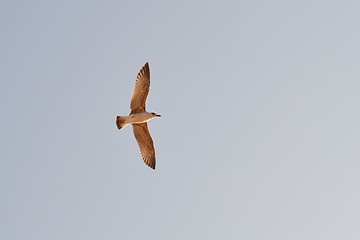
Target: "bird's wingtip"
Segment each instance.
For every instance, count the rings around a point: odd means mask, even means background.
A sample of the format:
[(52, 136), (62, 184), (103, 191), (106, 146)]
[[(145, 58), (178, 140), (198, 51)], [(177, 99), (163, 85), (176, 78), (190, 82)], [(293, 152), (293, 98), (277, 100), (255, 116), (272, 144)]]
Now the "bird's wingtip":
[(155, 164), (153, 165), (149, 164), (148, 167), (149, 167), (154, 170), (155, 170)]

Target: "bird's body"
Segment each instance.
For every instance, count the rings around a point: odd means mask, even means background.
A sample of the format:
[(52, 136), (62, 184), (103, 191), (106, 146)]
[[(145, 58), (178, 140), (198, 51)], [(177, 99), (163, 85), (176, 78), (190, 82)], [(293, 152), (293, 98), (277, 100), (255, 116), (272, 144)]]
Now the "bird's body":
[[(136, 124), (145, 123), (150, 120), (157, 117), (160, 117), (160, 115), (154, 115), (153, 113), (145, 112), (141, 112), (139, 113), (135, 113), (131, 114), (128, 116), (117, 116), (117, 122), (119, 122), (118, 127), (120, 129), (124, 127), (129, 124)], [(120, 123), (120, 127), (119, 125)]]
[(152, 113), (146, 111), (146, 101), (149, 90), (150, 84), (150, 73), (148, 61), (143, 67), (138, 74), (130, 106), (132, 112), (127, 116), (117, 116), (116, 120), (116, 124), (119, 130), (130, 124), (133, 126), (133, 131), (139, 147), (143, 159), (146, 164), (151, 168), (155, 169), (155, 151), (152, 139), (148, 129), (147, 122), (148, 121), (156, 117), (162, 117), (158, 114)]

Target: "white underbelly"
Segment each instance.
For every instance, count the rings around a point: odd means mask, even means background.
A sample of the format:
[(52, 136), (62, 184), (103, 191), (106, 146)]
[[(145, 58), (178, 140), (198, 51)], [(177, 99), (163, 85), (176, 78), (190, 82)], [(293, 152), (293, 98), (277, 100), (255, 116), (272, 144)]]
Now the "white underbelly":
[(154, 116), (147, 113), (135, 113), (137, 114), (133, 114), (127, 117), (127, 122), (130, 124), (143, 123), (148, 121), (154, 118)]

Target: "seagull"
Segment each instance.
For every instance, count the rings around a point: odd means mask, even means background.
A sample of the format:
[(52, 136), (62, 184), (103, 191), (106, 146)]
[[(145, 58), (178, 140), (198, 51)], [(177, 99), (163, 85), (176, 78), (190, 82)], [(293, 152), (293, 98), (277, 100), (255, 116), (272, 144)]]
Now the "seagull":
[(123, 128), (129, 124), (132, 124), (134, 134), (138, 144), (143, 160), (147, 166), (155, 170), (155, 166), (156, 162), (155, 157), (155, 151), (153, 141), (148, 128), (147, 122), (152, 119), (157, 117), (161, 117), (161, 115), (151, 112), (146, 112), (146, 100), (149, 92), (150, 82), (150, 71), (148, 62), (147, 61), (138, 74), (136, 80), (135, 86), (131, 100), (130, 107), (131, 111), (129, 116), (116, 116), (116, 124), (119, 130)]

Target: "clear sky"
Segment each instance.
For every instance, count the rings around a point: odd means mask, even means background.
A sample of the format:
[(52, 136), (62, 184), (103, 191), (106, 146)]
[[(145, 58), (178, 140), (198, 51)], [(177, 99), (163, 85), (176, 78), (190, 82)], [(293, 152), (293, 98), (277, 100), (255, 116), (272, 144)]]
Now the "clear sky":
[[(291, 1), (193, 1), (69, 1), (15, 1), (0, 2), (0, 110), (1, 114), (0, 155), (0, 239), (21, 240), (175, 239), (317, 240), (322, 239), (360, 240), (360, 161), (360, 67), (360, 18), (358, 1), (325, 1), (313, 0)], [(115, 122), (116, 115), (127, 115), (137, 73), (147, 60), (150, 64), (151, 86), (146, 108), (163, 116), (148, 123), (155, 144), (157, 163), (155, 172), (144, 164), (130, 126), (118, 132)]]

